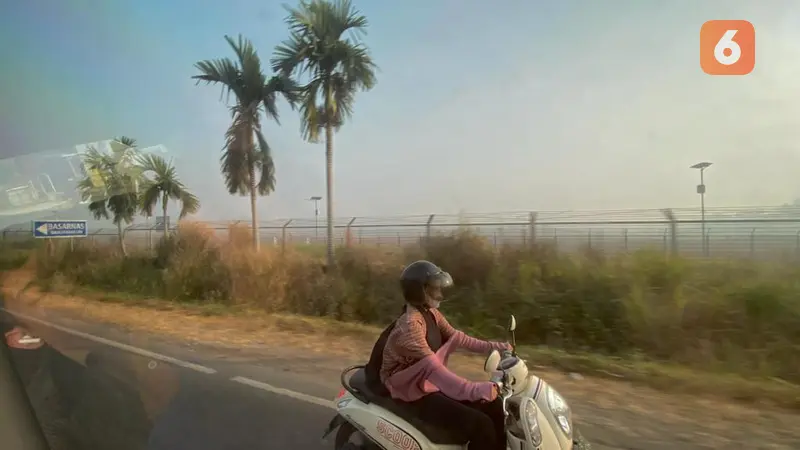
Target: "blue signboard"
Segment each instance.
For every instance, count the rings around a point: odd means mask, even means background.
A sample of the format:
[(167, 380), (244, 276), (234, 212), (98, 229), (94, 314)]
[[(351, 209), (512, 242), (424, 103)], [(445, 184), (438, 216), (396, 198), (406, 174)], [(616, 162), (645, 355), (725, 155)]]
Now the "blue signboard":
[(87, 221), (83, 220), (39, 220), (33, 222), (33, 236), (36, 238), (67, 238), (84, 237), (88, 236), (88, 230)]

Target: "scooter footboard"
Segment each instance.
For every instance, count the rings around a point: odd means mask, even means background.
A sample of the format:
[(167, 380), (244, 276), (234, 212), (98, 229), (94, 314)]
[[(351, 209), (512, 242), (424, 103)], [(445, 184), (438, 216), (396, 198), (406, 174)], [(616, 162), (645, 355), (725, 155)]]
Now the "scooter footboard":
[(432, 443), (429, 439), (405, 420), (394, 414), (372, 403), (366, 404), (353, 397), (351, 400), (338, 409), (339, 415), (349, 422), (368, 438), (376, 443), (384, 449), (409, 450), (435, 449), (440, 450), (460, 450), (462, 446), (444, 446)]

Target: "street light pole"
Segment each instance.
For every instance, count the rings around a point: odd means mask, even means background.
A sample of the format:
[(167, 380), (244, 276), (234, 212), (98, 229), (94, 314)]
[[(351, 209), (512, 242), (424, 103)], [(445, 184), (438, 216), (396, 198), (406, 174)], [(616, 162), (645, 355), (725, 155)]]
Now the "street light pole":
[(704, 170), (711, 166), (712, 162), (700, 162), (689, 167), (693, 169), (698, 169), (700, 173), (700, 183), (697, 187), (697, 192), (700, 196), (701, 200), (701, 234), (703, 254), (706, 258), (708, 255), (708, 250), (706, 234), (705, 211), (705, 205), (704, 198), (706, 190), (706, 187), (704, 183)]
[(307, 199), (309, 201), (313, 201), (315, 206), (315, 241), (318, 241), (319, 221), (319, 205), (318, 207), (319, 201), (323, 199), (322, 198), (321, 196), (313, 196)]

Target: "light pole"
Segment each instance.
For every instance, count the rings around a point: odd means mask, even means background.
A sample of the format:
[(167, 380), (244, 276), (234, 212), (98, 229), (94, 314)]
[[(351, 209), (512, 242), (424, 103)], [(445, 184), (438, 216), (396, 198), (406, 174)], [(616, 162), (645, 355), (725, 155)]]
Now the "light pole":
[(707, 257), (708, 255), (708, 250), (706, 236), (705, 211), (704, 195), (706, 191), (706, 187), (704, 183), (704, 170), (711, 166), (712, 162), (700, 162), (690, 166), (690, 168), (699, 170), (700, 174), (700, 182), (697, 186), (696, 192), (700, 195), (701, 201), (701, 234), (703, 255)]
[(319, 210), (318, 203), (322, 200), (322, 196), (313, 196), (309, 198), (306, 200), (315, 202), (314, 203), (315, 209), (315, 241), (318, 241), (319, 217)]

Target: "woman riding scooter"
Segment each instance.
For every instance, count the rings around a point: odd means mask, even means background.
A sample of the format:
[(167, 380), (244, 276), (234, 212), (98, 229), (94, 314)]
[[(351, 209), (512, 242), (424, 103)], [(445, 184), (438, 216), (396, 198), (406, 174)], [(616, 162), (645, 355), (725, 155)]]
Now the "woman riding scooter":
[(453, 328), (438, 309), (443, 299), (442, 290), (453, 285), (451, 276), (431, 262), (422, 260), (409, 264), (401, 274), (401, 287), (406, 304), (403, 314), (379, 337), (367, 368), (367, 377), (370, 378), (370, 369), (378, 374), (381, 383), (395, 401), (411, 406), (419, 418), (435, 426), (463, 436), (469, 443), (470, 450), (506, 450), (504, 415), (497, 385), (492, 382), (472, 382), (453, 373), (445, 366), (446, 360), (438, 351), (446, 343), (477, 353), (488, 353), (493, 349), (502, 350), (511, 349), (509, 344), (479, 340)]

